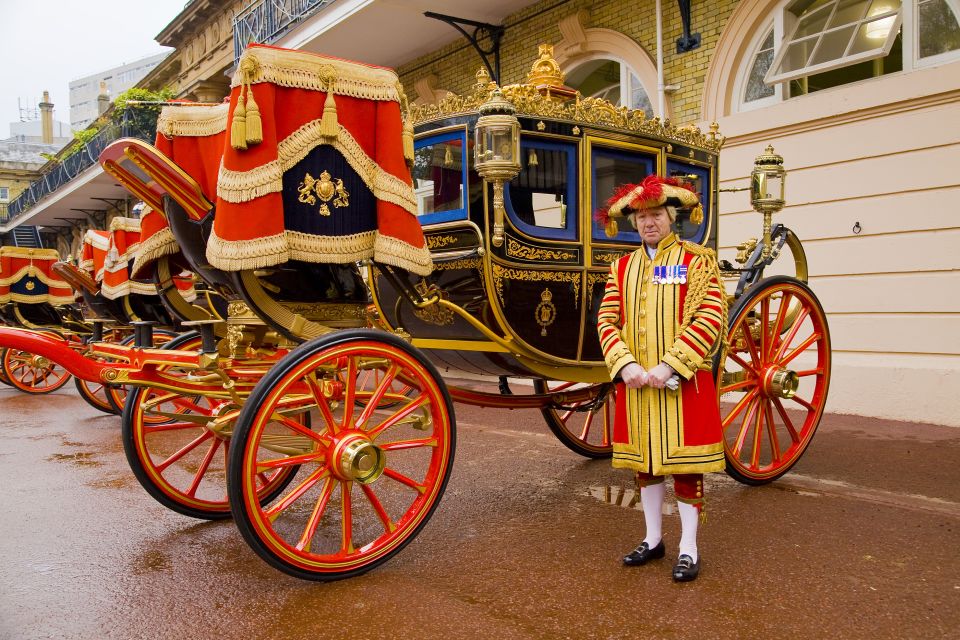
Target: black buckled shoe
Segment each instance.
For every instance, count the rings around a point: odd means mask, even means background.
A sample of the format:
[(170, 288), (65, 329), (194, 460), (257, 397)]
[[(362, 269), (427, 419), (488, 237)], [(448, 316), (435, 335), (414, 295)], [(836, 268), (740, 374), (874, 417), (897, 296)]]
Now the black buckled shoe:
[(672, 574), (674, 581), (681, 582), (693, 581), (698, 576), (700, 569), (700, 558), (695, 564), (689, 555), (684, 554), (679, 556), (678, 563), (674, 566)]
[(623, 557), (623, 564), (627, 566), (641, 566), (652, 560), (665, 557), (665, 547), (662, 540), (652, 549), (650, 549), (648, 543), (644, 542), (634, 550)]

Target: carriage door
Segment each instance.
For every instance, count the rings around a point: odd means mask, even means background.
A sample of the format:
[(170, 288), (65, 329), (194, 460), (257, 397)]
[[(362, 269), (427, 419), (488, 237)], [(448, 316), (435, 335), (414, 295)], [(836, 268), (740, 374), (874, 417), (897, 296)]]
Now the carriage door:
[(501, 247), (491, 247), (494, 294), (502, 317), (514, 335), (532, 349), (552, 357), (573, 361), (578, 356), (578, 343), (583, 317), (583, 264), (579, 222), (578, 144), (564, 140), (539, 138), (524, 132), (521, 142), (521, 173), (505, 189), (505, 238)]

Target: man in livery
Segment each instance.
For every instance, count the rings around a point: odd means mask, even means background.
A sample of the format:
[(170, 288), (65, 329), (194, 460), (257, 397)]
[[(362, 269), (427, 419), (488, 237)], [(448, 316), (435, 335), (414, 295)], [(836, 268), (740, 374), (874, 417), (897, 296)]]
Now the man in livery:
[(647, 532), (642, 544), (623, 558), (624, 565), (637, 566), (666, 555), (662, 534), (662, 507), (665, 495), (665, 476), (672, 474), (682, 528), (678, 560), (671, 573), (676, 581), (695, 580), (700, 570), (697, 537), (698, 518), (704, 503), (703, 473), (722, 471), (725, 466), (719, 410), (711, 368), (712, 358), (724, 340), (726, 321), (726, 302), (714, 251), (693, 243), (681, 241), (670, 231), (678, 209), (700, 206), (695, 192), (673, 179), (650, 175), (639, 184), (622, 186), (597, 215), (609, 235), (617, 234), (617, 218), (627, 218), (637, 229), (644, 243), (640, 249), (613, 262), (598, 316), (598, 330), (602, 350), (612, 378), (623, 380), (617, 386), (613, 439), (613, 467), (636, 470)]

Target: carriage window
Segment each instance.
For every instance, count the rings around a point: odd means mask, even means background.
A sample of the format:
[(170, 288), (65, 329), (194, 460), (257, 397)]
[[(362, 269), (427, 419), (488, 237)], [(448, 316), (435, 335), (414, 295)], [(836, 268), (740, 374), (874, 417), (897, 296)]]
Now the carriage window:
[(466, 179), (465, 164), (466, 130), (458, 130), (420, 139), (416, 143), (413, 173), (415, 195), (418, 206), (418, 215), (422, 225), (463, 219), (467, 218), (464, 194)]
[(682, 210), (677, 212), (677, 218), (673, 228), (679, 238), (701, 244), (705, 244), (709, 240), (707, 236), (710, 229), (711, 201), (711, 195), (709, 185), (709, 169), (700, 166), (672, 160), (667, 161), (667, 175), (680, 178), (687, 182), (692, 184), (701, 201), (702, 213), (696, 216), (689, 210)]
[(577, 204), (577, 183), (575, 161), (576, 145), (521, 139), (521, 173), (505, 188), (505, 204), (512, 223), (521, 231), (534, 236), (548, 238), (572, 238), (576, 236)]
[[(655, 172), (656, 162), (656, 155), (596, 147), (592, 148), (592, 211), (600, 210), (620, 185), (639, 183), (646, 176)], [(594, 220), (592, 226), (592, 237), (599, 241), (640, 243), (639, 234), (626, 222), (619, 223), (619, 233), (613, 239), (607, 236), (602, 225)]]

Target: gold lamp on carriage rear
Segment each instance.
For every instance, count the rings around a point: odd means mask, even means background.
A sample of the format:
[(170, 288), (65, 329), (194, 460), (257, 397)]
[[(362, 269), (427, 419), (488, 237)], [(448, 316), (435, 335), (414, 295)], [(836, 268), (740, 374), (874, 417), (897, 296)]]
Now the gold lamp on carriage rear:
[(768, 145), (762, 154), (757, 156), (751, 176), (750, 194), (752, 207), (764, 216), (763, 226), (764, 242), (762, 257), (766, 260), (770, 255), (771, 243), (772, 215), (780, 211), (785, 206), (785, 183), (786, 171), (783, 166), (783, 157), (775, 152), (772, 145)]
[(502, 246), (504, 238), (504, 220), (505, 214), (503, 184), (515, 178), (521, 170), (520, 157), (520, 124), (515, 115), (516, 110), (513, 104), (505, 98), (498, 87), (492, 93), (490, 97), (478, 110), (480, 115), (475, 126), (474, 162), (477, 173), (487, 182), (492, 182), (494, 187), (494, 221), (491, 242), (494, 246)]

